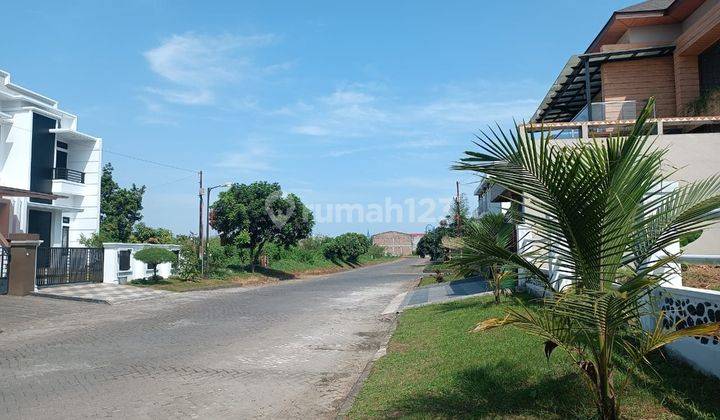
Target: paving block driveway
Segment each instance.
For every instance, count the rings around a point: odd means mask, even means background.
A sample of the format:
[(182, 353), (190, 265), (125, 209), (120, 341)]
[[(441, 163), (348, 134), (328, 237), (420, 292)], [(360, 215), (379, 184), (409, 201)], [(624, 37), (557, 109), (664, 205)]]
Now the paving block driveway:
[(166, 298), (116, 305), (106, 305), (31, 297), (0, 296), (0, 418), (83, 418), (92, 417), (147, 418), (193, 417), (206, 418), (323, 418), (332, 416), (384, 339), (391, 322), (379, 315), (395, 295), (408, 290), (420, 271), (418, 259), (405, 260), (309, 280), (294, 280), (275, 286), (252, 289), (233, 289), (177, 294)]

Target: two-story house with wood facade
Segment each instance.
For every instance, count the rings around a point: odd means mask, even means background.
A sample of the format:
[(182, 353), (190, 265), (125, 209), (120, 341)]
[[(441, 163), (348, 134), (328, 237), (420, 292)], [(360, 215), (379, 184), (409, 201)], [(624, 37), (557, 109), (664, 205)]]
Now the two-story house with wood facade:
[[(651, 96), (656, 99), (653, 122), (657, 124), (657, 145), (668, 148), (667, 162), (669, 170), (674, 171), (673, 180), (679, 182), (702, 179), (720, 172), (720, 0), (649, 0), (614, 12), (608, 21), (583, 53), (571, 56), (529, 122), (521, 127), (526, 131), (552, 131), (558, 141), (576, 141), (592, 137), (601, 138), (631, 126)], [(687, 247), (688, 254), (720, 255), (720, 226), (706, 230), (700, 238)], [(503, 201), (502, 188), (488, 183), (476, 190), (481, 205), (489, 200)], [(489, 192), (493, 197), (484, 197)]]

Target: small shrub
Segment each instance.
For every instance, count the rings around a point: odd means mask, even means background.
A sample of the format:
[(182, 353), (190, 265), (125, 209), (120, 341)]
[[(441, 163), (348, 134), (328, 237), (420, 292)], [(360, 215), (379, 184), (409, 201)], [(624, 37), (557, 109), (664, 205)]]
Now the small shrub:
[(180, 242), (181, 247), (177, 269), (177, 276), (186, 281), (197, 279), (201, 275), (199, 254), (197, 242), (197, 238), (190, 236), (178, 237), (178, 242)]
[(374, 259), (381, 258), (385, 257), (387, 254), (385, 248), (381, 246), (377, 245), (370, 245), (366, 254), (370, 259)]
[(170, 263), (176, 260), (176, 255), (172, 252), (164, 248), (146, 248), (136, 252), (135, 251), (134, 258), (145, 263), (153, 269), (153, 279), (158, 279), (157, 272), (157, 265), (165, 263)]
[(370, 246), (369, 241), (366, 236), (353, 232), (343, 234), (333, 239), (334, 240), (325, 247), (325, 256), (329, 259), (334, 260), (338, 259), (350, 262), (357, 262), (359, 256), (367, 253)]

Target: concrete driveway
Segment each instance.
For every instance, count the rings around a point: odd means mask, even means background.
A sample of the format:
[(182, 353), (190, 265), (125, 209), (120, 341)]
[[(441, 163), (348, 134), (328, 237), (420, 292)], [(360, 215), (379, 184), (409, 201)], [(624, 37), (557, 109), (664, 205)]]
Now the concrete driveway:
[(420, 272), (420, 260), (411, 259), (313, 279), (288, 281), (280, 285), (253, 289), (232, 289), (178, 294), (166, 298), (113, 306), (29, 297), (0, 296), (0, 418), (79, 418), (96, 417), (141, 418), (197, 417), (204, 418), (309, 418), (331, 418), (386, 336), (390, 321), (379, 316), (395, 296), (409, 288)]

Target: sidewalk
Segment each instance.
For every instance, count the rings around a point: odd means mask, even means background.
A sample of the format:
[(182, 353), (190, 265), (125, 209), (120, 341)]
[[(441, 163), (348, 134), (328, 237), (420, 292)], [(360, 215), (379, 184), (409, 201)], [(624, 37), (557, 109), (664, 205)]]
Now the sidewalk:
[(400, 306), (401, 310), (403, 309), (467, 298), (492, 293), (486, 281), (479, 277), (474, 277), (449, 283), (443, 283), (421, 287), (408, 292)]
[(173, 292), (161, 291), (148, 288), (143, 288), (132, 286), (103, 283), (81, 283), (77, 284), (61, 285), (44, 287), (40, 288), (34, 295), (43, 297), (83, 301), (99, 303), (113, 304), (164, 297), (174, 293)]

